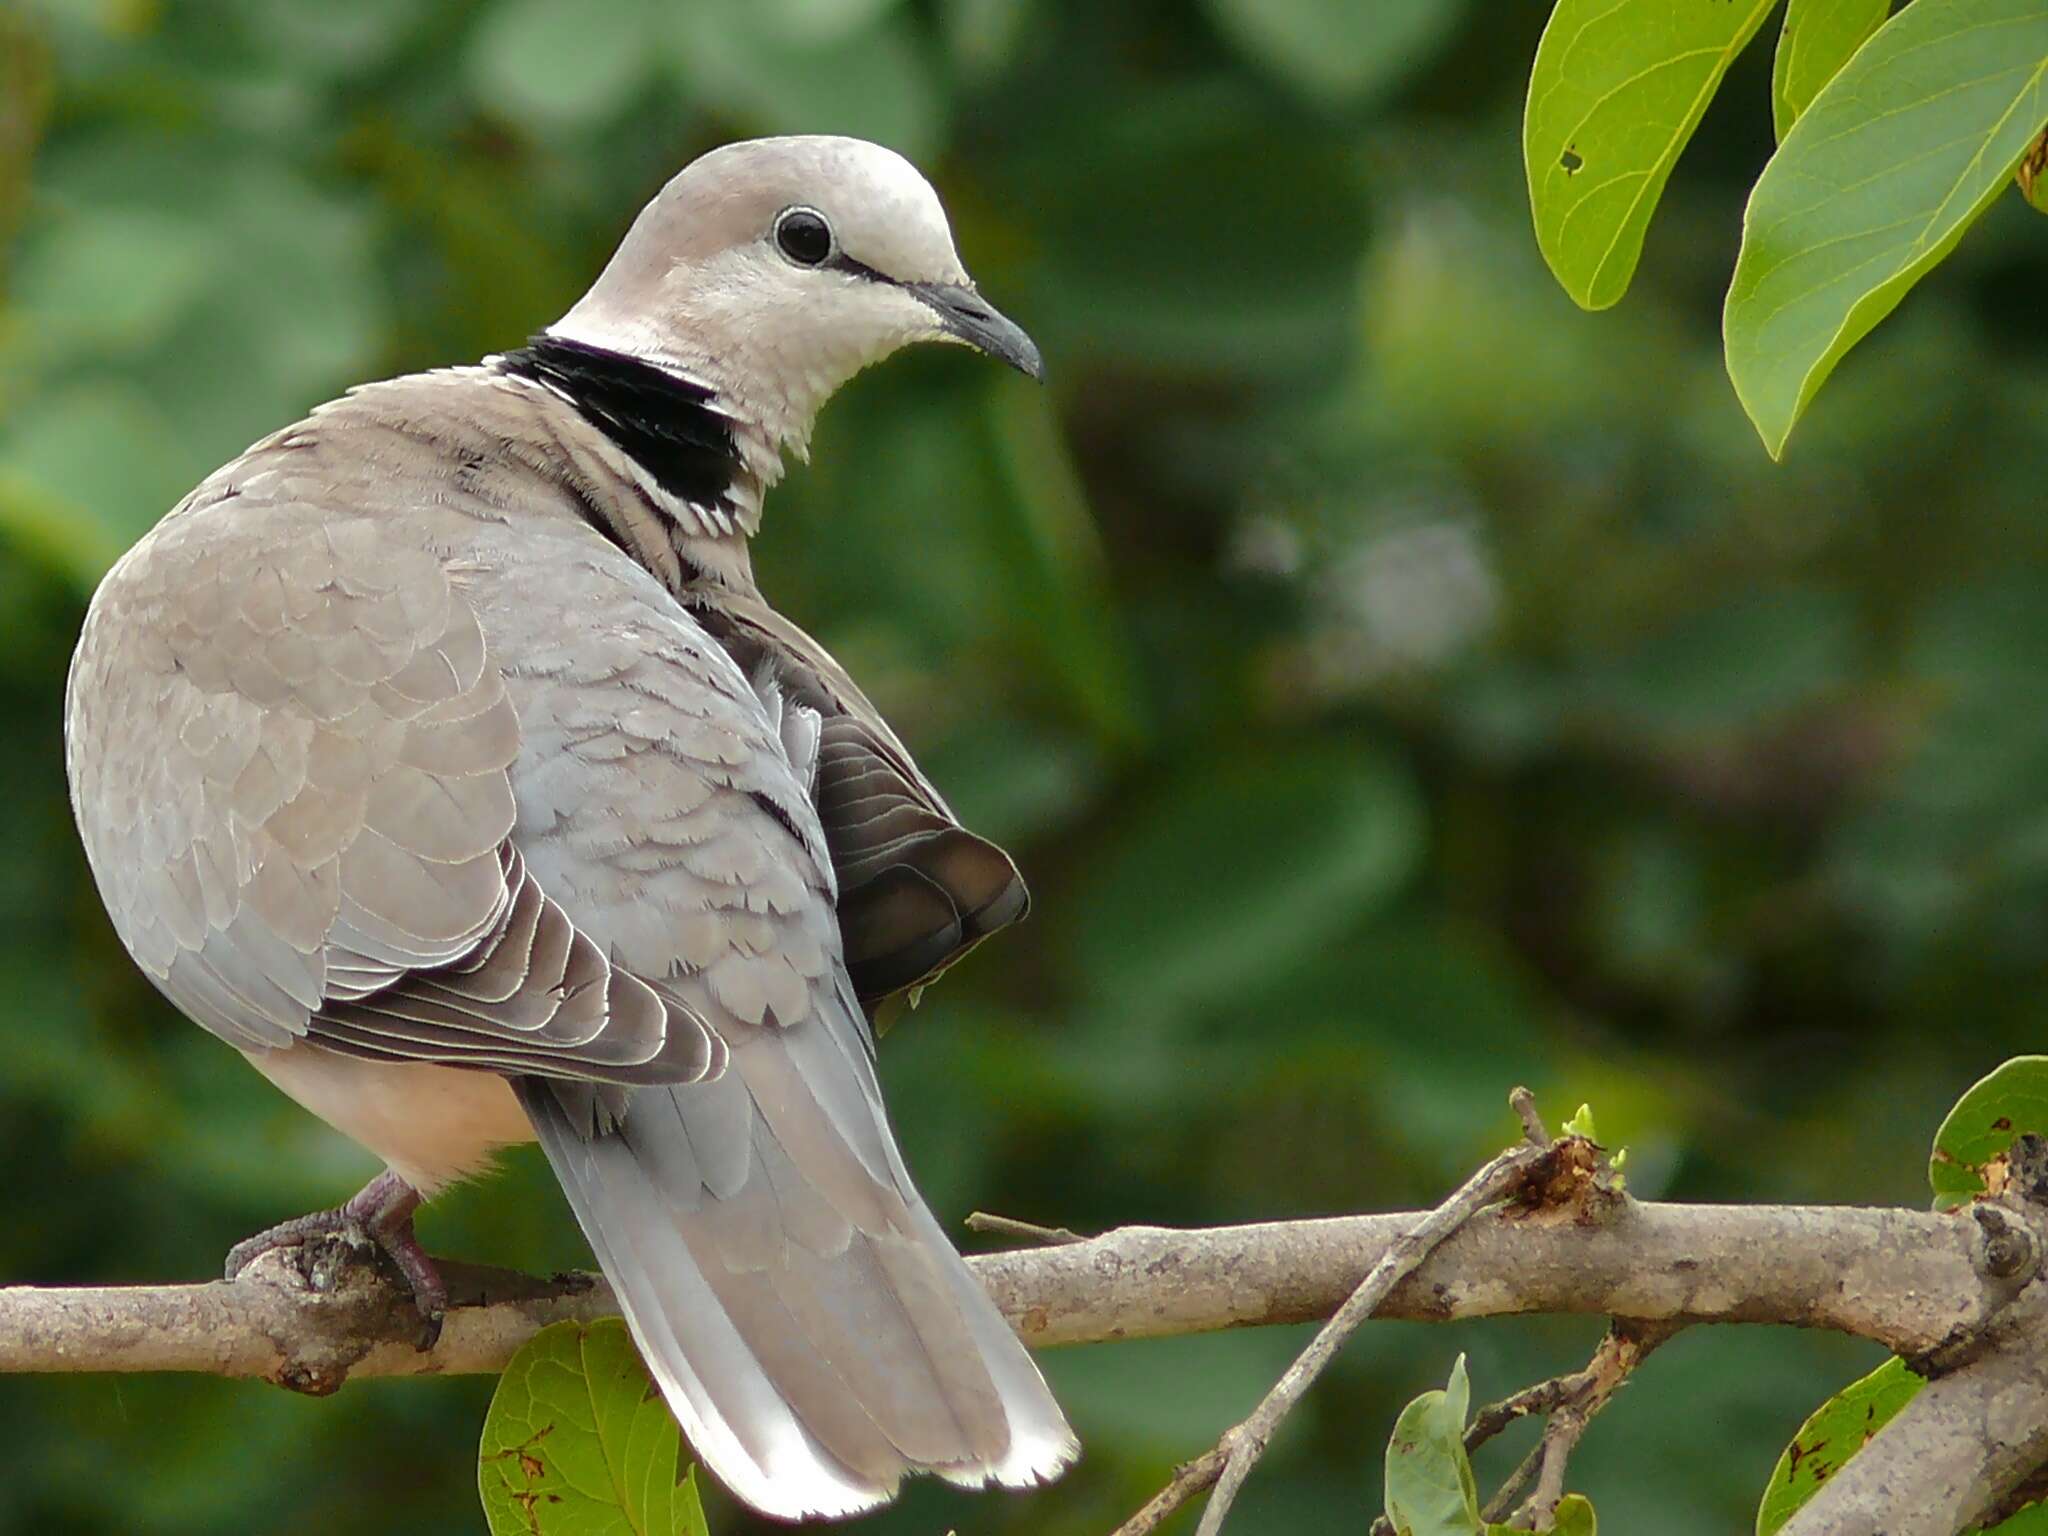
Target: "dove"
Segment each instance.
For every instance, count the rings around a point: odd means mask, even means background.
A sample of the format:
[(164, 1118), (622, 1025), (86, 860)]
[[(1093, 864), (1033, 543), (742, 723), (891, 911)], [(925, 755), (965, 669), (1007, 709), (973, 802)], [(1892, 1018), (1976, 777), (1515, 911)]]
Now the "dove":
[(1043, 1378), (920, 1198), (891, 1130), (875, 1075), (872, 1010), (925, 984), (1028, 906), (1010, 856), (964, 827), (845, 669), (761, 595), (748, 552), (764, 501), (830, 395), (857, 371), (914, 342), (963, 343), (1038, 378), (1038, 349), (967, 277), (936, 192), (894, 151), (843, 137), (793, 137), (728, 144), (690, 163), (641, 212), (589, 292), (524, 346), (466, 365), (362, 385), (274, 433), (205, 479), (110, 569), (90, 604), (67, 683), (67, 763), (76, 819), (96, 884), (123, 944), (154, 986), (289, 1096), (384, 1161), (385, 1171), (341, 1207), (282, 1224), (229, 1254), (231, 1278), (261, 1252), (347, 1231), (385, 1249), (436, 1326), (447, 1291), (412, 1229), (420, 1202), (488, 1167), (500, 1147), (538, 1140), (646, 1362), (698, 1457), (745, 1503), (780, 1519), (851, 1516), (890, 1499), (907, 1473), (1022, 1488), (1054, 1477), (1078, 1448)]

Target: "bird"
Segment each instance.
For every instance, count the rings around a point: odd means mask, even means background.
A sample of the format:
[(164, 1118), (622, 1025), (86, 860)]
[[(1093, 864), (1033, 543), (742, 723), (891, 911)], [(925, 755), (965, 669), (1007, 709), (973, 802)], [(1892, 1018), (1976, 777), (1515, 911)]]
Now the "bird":
[(875, 1075), (873, 1011), (925, 984), (1029, 906), (1014, 860), (963, 826), (887, 722), (827, 650), (766, 602), (748, 545), (788, 455), (806, 456), (817, 411), (857, 371), (914, 342), (961, 343), (1041, 379), (1037, 346), (977, 292), (931, 184), (894, 150), (847, 137), (798, 136), (729, 143), (692, 160), (643, 208), (586, 295), (520, 347), (457, 366), (361, 385), (260, 441), (199, 484), (109, 570), (90, 603), (67, 681), (66, 752), (75, 821), (113, 928), (150, 983), (297, 1102), (381, 1158), (386, 1168), (350, 1201), (252, 1237), (227, 1256), (231, 1280), (260, 1253), (343, 1231), (375, 1242), (399, 1266), (430, 1329), (446, 1305), (446, 1285), (412, 1228), (420, 1202), (488, 1167), (501, 1147), (538, 1140), (658, 1386), (699, 1458), (743, 1502), (782, 1520), (856, 1515), (889, 1500), (911, 1472), (970, 1486), (1029, 1487), (1057, 1476), (1079, 1447), (1044, 1379), (919, 1196), (892, 1132)]

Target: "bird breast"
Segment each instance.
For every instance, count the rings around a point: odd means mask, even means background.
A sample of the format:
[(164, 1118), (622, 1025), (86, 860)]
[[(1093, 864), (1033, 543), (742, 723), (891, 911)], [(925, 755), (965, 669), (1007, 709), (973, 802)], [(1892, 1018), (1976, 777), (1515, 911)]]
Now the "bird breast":
[(535, 1131), (504, 1078), (495, 1073), (424, 1064), (379, 1062), (343, 1056), (308, 1043), (247, 1055), (257, 1070), (298, 1103), (379, 1157), (424, 1196), (481, 1171), (500, 1147), (535, 1140)]

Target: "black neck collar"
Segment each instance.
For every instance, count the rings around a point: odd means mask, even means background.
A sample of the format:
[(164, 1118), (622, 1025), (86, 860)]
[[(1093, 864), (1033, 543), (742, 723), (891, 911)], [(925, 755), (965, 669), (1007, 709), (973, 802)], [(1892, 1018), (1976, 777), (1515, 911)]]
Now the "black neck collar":
[(714, 390), (627, 355), (541, 332), (527, 346), (502, 355), (497, 362), (503, 371), (547, 385), (566, 397), (576, 410), (651, 476), (662, 489), (684, 503), (736, 513), (732, 491), (742, 469), (729, 418), (713, 408)]

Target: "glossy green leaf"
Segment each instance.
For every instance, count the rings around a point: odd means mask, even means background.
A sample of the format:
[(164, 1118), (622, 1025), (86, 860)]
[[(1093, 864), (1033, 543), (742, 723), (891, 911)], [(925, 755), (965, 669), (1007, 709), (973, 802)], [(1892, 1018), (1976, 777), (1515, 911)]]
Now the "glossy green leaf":
[[(1843, 1464), (1873, 1438), (1919, 1393), (1925, 1382), (1896, 1357), (1832, 1397), (1808, 1418), (1779, 1458), (1760, 1503), (1756, 1523), (1756, 1536), (1773, 1536)], [(2048, 1531), (2048, 1505), (2030, 1504), (1995, 1526), (1985, 1527), (1975, 1536), (2044, 1536)]]
[[(1554, 1512), (1551, 1536), (1597, 1536), (1597, 1519), (1591, 1502), (1582, 1495), (1569, 1494), (1560, 1500)], [(1508, 1527), (1494, 1527), (1495, 1530), (1504, 1530)]]
[(678, 1478), (680, 1437), (674, 1420), (642, 1364), (622, 1321), (610, 1319), (591, 1324), (564, 1322), (545, 1328), (522, 1346), (504, 1372), (487, 1413), (479, 1453), (479, 1487), (492, 1536), (707, 1536), (693, 1470)]
[(1793, 426), (1836, 365), (1956, 243), (2005, 185), (2048, 116), (2048, 0), (1915, 0), (1863, 46), (1801, 117), (1759, 179), (1748, 204), (1743, 243), (1724, 309), (1725, 360), (1738, 395), (1773, 457), (1780, 456)]
[(1554, 274), (1574, 300), (1587, 309), (1603, 309), (1619, 300), (1632, 278), (1650, 221), (1675, 162), (1687, 144), (1730, 65), (1776, 0), (1718, 0), (1682, 5), (1670, 0), (1559, 0), (1544, 32), (1531, 73), (1524, 123), (1524, 157), (1537, 241)]
[[(1455, 1360), (1446, 1388), (1422, 1394), (1403, 1408), (1390, 1438), (1385, 1463), (1384, 1510), (1398, 1536), (1516, 1536), (1513, 1526), (1484, 1522), (1464, 1438), (1469, 1401), (1469, 1384), (1464, 1355)], [(1551, 1527), (1552, 1536), (1597, 1536), (1597, 1523), (1591, 1503), (1581, 1495), (1566, 1495), (1556, 1506)]]
[(1386, 1514), (1399, 1536), (1478, 1536), (1482, 1529), (1476, 1486), (1463, 1441), (1470, 1389), (1463, 1354), (1454, 1363), (1446, 1388), (1425, 1393), (1410, 1402), (1398, 1416), (1386, 1451), (1384, 1501)]
[(2048, 1135), (2048, 1056), (2027, 1056), (2010, 1059), (1970, 1088), (1947, 1115), (1935, 1136), (1928, 1171), (1937, 1209), (1953, 1209), (1986, 1192), (1986, 1169), (2004, 1155), (2018, 1136), (2029, 1133)]
[(1890, 11), (1890, 0), (1789, 0), (1774, 60), (1772, 87), (1772, 104), (1776, 136), (1781, 143), (1798, 117), (1862, 44), (1882, 25)]
[(1917, 1393), (1925, 1382), (1894, 1358), (1829, 1399), (1805, 1421), (1777, 1462), (1760, 1504), (1756, 1524), (1757, 1536), (1773, 1536), (1840, 1466), (1883, 1428)]

